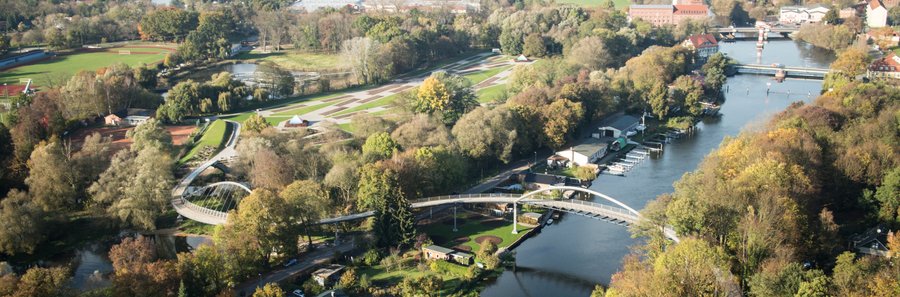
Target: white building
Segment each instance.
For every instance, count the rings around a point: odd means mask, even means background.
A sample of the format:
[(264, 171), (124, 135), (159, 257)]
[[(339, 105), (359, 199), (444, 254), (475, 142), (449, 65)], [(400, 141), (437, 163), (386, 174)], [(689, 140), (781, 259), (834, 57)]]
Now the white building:
[(805, 6), (783, 6), (780, 11), (779, 22), (787, 24), (794, 24), (813, 23), (820, 22), (825, 15), (830, 9), (822, 5)]
[(696, 34), (690, 36), (682, 42), (682, 46), (691, 50), (695, 52), (698, 58), (702, 61), (706, 61), (709, 57), (713, 55), (719, 51), (718, 43), (715, 37), (711, 34)]
[(556, 152), (556, 155), (567, 158), (571, 162), (568, 162), (569, 166), (581, 166), (589, 164), (604, 156), (607, 152), (608, 144), (606, 141), (594, 138), (587, 138), (584, 142), (568, 149)]
[(296, 10), (304, 10), (308, 12), (313, 12), (320, 9), (324, 8), (328, 8), (341, 9), (345, 7), (349, 7), (356, 10), (362, 8), (362, 0), (302, 0), (294, 3), (291, 7), (291, 9)]
[(885, 27), (887, 23), (888, 10), (881, 0), (869, 0), (868, 4), (866, 7), (866, 23), (869, 28), (876, 28)]

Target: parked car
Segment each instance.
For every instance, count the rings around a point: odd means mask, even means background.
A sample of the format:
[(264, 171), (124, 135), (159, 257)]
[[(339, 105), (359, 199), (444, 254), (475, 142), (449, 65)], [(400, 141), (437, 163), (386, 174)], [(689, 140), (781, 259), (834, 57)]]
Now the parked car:
[(305, 297), (305, 296), (302, 290), (298, 289), (297, 289), (292, 292), (293, 297), (294, 296), (299, 297)]
[(299, 261), (295, 258), (293, 259), (291, 259), (284, 263), (284, 267), (289, 267), (297, 264), (298, 262)]

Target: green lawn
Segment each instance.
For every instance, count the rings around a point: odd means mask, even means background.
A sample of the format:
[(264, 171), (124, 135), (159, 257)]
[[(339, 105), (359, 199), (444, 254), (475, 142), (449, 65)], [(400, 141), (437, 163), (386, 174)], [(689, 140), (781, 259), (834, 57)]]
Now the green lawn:
[(383, 97), (379, 99), (368, 102), (354, 107), (343, 110), (337, 113), (331, 115), (332, 117), (349, 114), (355, 112), (369, 109), (382, 106), (385, 106), (391, 103), (399, 97), (400, 93), (392, 95)]
[(434, 240), (435, 244), (449, 248), (459, 244), (454, 242), (455, 239), (462, 237), (467, 237), (468, 241), (462, 244), (472, 248), (473, 253), (478, 250), (479, 244), (474, 241), (478, 236), (496, 236), (504, 240), (498, 246), (498, 248), (507, 247), (520, 237), (524, 235), (526, 230), (531, 228), (518, 224), (518, 234), (512, 234), (512, 222), (504, 220), (502, 224), (481, 224), (482, 220), (492, 218), (484, 216), (467, 214), (462, 213), (457, 216), (462, 219), (458, 221), (458, 231), (454, 233), (452, 223), (438, 222), (423, 226), (422, 230)]
[(133, 67), (142, 64), (151, 64), (162, 61), (167, 53), (167, 49), (151, 47), (145, 48), (132, 48), (121, 48), (121, 50), (149, 52), (156, 52), (156, 54), (133, 54), (127, 55), (119, 54), (117, 47), (105, 52), (92, 52), (67, 55), (60, 55), (38, 63), (17, 67), (0, 72), (0, 83), (17, 84), (24, 79), (32, 79), (34, 84), (38, 86), (45, 86), (51, 83), (58, 84), (63, 84), (74, 74), (79, 71), (86, 70), (92, 71), (118, 63), (124, 63)]
[[(286, 116), (301, 115), (305, 114), (327, 107), (332, 106), (339, 103), (345, 100), (337, 100), (339, 101), (327, 102), (323, 102), (318, 104), (307, 106), (299, 106), (296, 108), (285, 111), (279, 112), (272, 114), (275, 116)], [(329, 98), (334, 97), (339, 94), (333, 94), (325, 96), (312, 98), (307, 101), (321, 100)]]
[(500, 84), (478, 90), (476, 93), (477, 99), (478, 97), (478, 102), (482, 103), (486, 103), (494, 101), (500, 98), (506, 91), (506, 84)]
[(221, 120), (217, 120), (210, 124), (200, 139), (194, 146), (180, 161), (183, 163), (192, 159), (194, 155), (205, 147), (211, 147), (220, 148), (226, 139), (227, 126), (225, 121)]
[[(598, 6), (603, 5), (609, 0), (557, 0), (556, 3), (566, 3), (575, 4), (583, 6)], [(622, 8), (626, 7), (631, 4), (631, 0), (613, 0), (616, 8)]]
[[(429, 270), (421, 271), (417, 269), (415, 261), (411, 259), (407, 259), (404, 269), (387, 271), (383, 266), (379, 265), (368, 267), (361, 267), (358, 272), (360, 276), (367, 275), (371, 282), (382, 285), (395, 285), (408, 278), (413, 278), (428, 275), (437, 275), (443, 279), (443, 285), (441, 289), (440, 296), (444, 296), (455, 291), (462, 283), (460, 276), (454, 273), (437, 273)], [(460, 268), (465, 269), (461, 265)]]
[(502, 72), (511, 68), (513, 66), (505, 66), (503, 67), (498, 67), (482, 71), (471, 73), (463, 76), (471, 81), (474, 86), (481, 82)]
[(333, 70), (346, 68), (345, 64), (339, 54), (328, 54), (310, 53), (298, 51), (282, 51), (284, 52), (263, 53), (255, 52), (243, 53), (236, 58), (242, 60), (269, 61), (273, 62), (282, 67), (291, 70)]

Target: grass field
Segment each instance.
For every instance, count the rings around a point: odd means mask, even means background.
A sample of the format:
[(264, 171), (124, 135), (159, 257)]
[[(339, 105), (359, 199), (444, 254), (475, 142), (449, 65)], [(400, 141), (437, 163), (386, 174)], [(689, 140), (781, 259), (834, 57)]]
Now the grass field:
[[(496, 224), (482, 224), (482, 220), (491, 219), (490, 217), (462, 213), (458, 215), (458, 232), (453, 231), (452, 217), (445, 221), (433, 223), (422, 227), (422, 230), (431, 237), (435, 244), (446, 247), (451, 247), (459, 245), (464, 245), (470, 247), (473, 252), (479, 250), (479, 244), (475, 242), (475, 239), (481, 236), (495, 236), (504, 240), (498, 245), (498, 248), (507, 247), (520, 237), (524, 235), (526, 230), (531, 228), (518, 224), (518, 234), (512, 234), (512, 222), (504, 220), (500, 223)], [(465, 243), (456, 240), (461, 238), (469, 238)]]
[[(461, 285), (462, 281), (461, 276), (460, 272), (453, 273), (439, 273), (428, 270), (423, 271), (419, 271), (416, 266), (416, 262), (411, 259), (406, 259), (405, 268), (397, 270), (397, 269), (389, 271), (384, 267), (380, 265), (368, 267), (362, 267), (358, 272), (360, 276), (367, 275), (373, 283), (381, 284), (394, 285), (400, 283), (403, 279), (412, 278), (428, 275), (436, 275), (442, 278), (443, 284), (439, 296), (446, 296), (454, 291)], [(465, 267), (459, 266), (461, 273), (465, 273)], [(445, 266), (456, 265), (450, 264)]]
[[(343, 100), (337, 100), (339, 101), (327, 102), (323, 102), (318, 104), (306, 106), (299, 106), (295, 108), (284, 111), (279, 112), (272, 114), (275, 116), (285, 116), (302, 115), (308, 113), (343, 102)], [(326, 99), (335, 97), (341, 94), (332, 94), (323, 96), (313, 97), (305, 101), (313, 101)]]
[[(566, 3), (575, 4), (583, 6), (597, 6), (605, 4), (609, 0), (557, 0), (556, 3)], [(631, 0), (613, 0), (616, 8), (623, 8), (631, 4)]]
[(221, 120), (216, 120), (208, 127), (201, 138), (194, 146), (180, 161), (183, 163), (192, 159), (194, 155), (205, 147), (213, 147), (218, 148), (222, 146), (226, 138), (227, 126), (225, 121)]
[[(123, 63), (133, 67), (142, 64), (153, 64), (163, 60), (168, 49), (153, 47), (129, 47), (125, 48), (112, 48), (107, 51), (93, 52), (88, 52), (57, 56), (34, 64), (25, 65), (0, 72), (0, 83), (19, 84), (22, 79), (32, 79), (34, 84), (38, 86), (45, 86), (51, 83), (64, 84), (66, 80), (78, 71), (87, 70), (95, 70), (118, 63)], [(156, 54), (119, 54), (118, 50), (128, 50), (134, 52), (153, 52)]]
[(385, 106), (391, 103), (399, 97), (400, 93), (392, 95), (383, 97), (379, 99), (368, 102), (351, 108), (346, 109), (332, 115), (333, 116), (338, 116), (348, 114), (355, 112), (369, 109), (382, 106)]
[(506, 84), (500, 84), (477, 90), (476, 94), (479, 103), (486, 103), (491, 102), (496, 100), (503, 95), (506, 91)]
[(297, 51), (283, 51), (285, 52), (263, 53), (255, 52), (243, 53), (236, 58), (242, 60), (269, 61), (273, 62), (286, 69), (293, 70), (330, 70), (345, 69), (346, 65), (338, 54), (329, 54), (309, 53)]
[(471, 73), (463, 76), (471, 81), (474, 86), (481, 82), (502, 72), (511, 68), (513, 66), (505, 66), (503, 67), (498, 67), (482, 71)]

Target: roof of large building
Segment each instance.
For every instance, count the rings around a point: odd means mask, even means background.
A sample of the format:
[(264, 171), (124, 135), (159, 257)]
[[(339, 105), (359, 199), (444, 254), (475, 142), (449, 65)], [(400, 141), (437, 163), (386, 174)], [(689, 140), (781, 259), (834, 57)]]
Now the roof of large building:
[(884, 4), (880, 1), (882, 0), (870, 0), (868, 1), (868, 5), (872, 10), (876, 9), (880, 7), (884, 7)]
[[(593, 138), (587, 138), (581, 143), (570, 148), (570, 149), (579, 154), (589, 157), (593, 155), (599, 151), (604, 150), (608, 147), (608, 142), (599, 139)], [(561, 154), (559, 155), (566, 156)], [(559, 154), (559, 152), (556, 153)]]
[(718, 43), (715, 37), (711, 34), (696, 34), (688, 37), (688, 41), (696, 48), (700, 48), (711, 47), (717, 46)]
[(629, 129), (634, 127), (641, 122), (640, 120), (634, 116), (622, 114), (617, 114), (608, 117), (602, 121), (600, 127), (610, 127), (621, 131)]
[(324, 267), (317, 270), (313, 273), (314, 275), (326, 278), (330, 276), (343, 270), (345, 266), (337, 264), (331, 264), (329, 265)]
[(674, 5), (674, 14), (679, 15), (689, 14), (698, 15), (704, 15), (708, 14), (708, 7), (705, 5)]
[(890, 72), (895, 72), (900, 71), (900, 58), (895, 53), (891, 52), (886, 56), (880, 59), (875, 60), (869, 67), (869, 70), (875, 71)]
[(630, 10), (633, 9), (674, 9), (673, 5), (652, 4), (641, 5), (643, 4), (634, 4), (629, 6)]
[(430, 245), (423, 248), (429, 250), (445, 254), (450, 254), (454, 252), (454, 250), (440, 246), (436, 245)]

